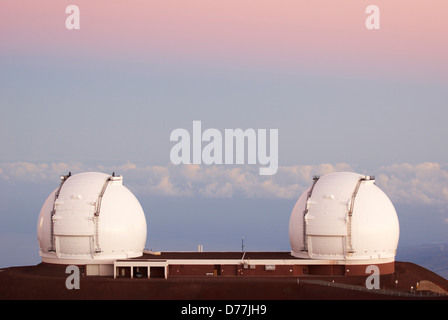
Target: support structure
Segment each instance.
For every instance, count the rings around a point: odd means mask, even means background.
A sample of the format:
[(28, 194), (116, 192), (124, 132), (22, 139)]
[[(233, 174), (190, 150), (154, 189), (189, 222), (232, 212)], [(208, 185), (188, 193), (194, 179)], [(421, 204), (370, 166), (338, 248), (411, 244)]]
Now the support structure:
[(55, 252), (56, 250), (55, 242), (54, 229), (54, 217), (56, 213), (56, 207), (58, 198), (63, 185), (66, 181), (71, 175), (71, 172), (68, 173), (70, 174), (61, 176), (61, 182), (56, 192), (55, 191), (55, 196), (53, 202), (53, 206), (50, 217), (50, 247), (48, 251), (51, 252)]

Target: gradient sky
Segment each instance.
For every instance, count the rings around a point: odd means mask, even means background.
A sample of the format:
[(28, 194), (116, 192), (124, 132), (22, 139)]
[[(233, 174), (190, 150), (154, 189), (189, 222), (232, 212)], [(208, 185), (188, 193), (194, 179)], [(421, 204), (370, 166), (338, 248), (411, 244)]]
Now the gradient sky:
[[(446, 147), (448, 108), (448, 25), (446, 0), (414, 1), (379, 1), (215, 0), (177, 0), (163, 1), (141, 0), (82, 0), (70, 1), (50, 0), (28, 1), (2, 0), (0, 7), (0, 175), (10, 177), (1, 180), (0, 217), (3, 216), (2, 237), (7, 238), (6, 229), (14, 233), (26, 215), (13, 219), (7, 212), (24, 212), (17, 202), (26, 183), (39, 208), (54, 185), (46, 170), (45, 190), (35, 181), (30, 186), (28, 180), (12, 171), (24, 162), (38, 166), (53, 163), (77, 163), (79, 168), (115, 167), (129, 162), (140, 168), (148, 166), (169, 166), (170, 132), (178, 127), (191, 130), (192, 120), (201, 120), (204, 128), (277, 128), (279, 132), (279, 166), (334, 164), (342, 163), (360, 172), (384, 175), (382, 181), (401, 205), (413, 194), (419, 199), (426, 199), (425, 189), (409, 187), (405, 197), (395, 190), (418, 180), (423, 185), (437, 185), (427, 199), (415, 204), (430, 207), (432, 222), (442, 236), (448, 225), (440, 225), (448, 200), (443, 188), (448, 170), (448, 151)], [(80, 6), (81, 30), (65, 29), (65, 9), (70, 3)], [(380, 30), (367, 30), (365, 9), (371, 3), (380, 8)], [(189, 198), (191, 208), (205, 200), (200, 197)], [(403, 222), (411, 230), (418, 222), (411, 219)], [(240, 200), (226, 203), (234, 211), (238, 206)], [(290, 199), (281, 206), (292, 209), (294, 201)], [(62, 172), (53, 169), (55, 183)], [(158, 220), (160, 224), (167, 223), (176, 216)], [(288, 249), (281, 240), (276, 248)], [(433, 232), (429, 226), (421, 236)], [(392, 178), (401, 177), (402, 185)], [(197, 210), (205, 213), (205, 204)], [(273, 222), (267, 219), (263, 228)], [(432, 240), (447, 240), (441, 236)], [(430, 205), (435, 198), (438, 205)], [(32, 228), (25, 228), (27, 236)], [(155, 244), (162, 239), (155, 237)]]
[[(448, 25), (443, 15), (447, 7), (446, 1), (432, 1), (424, 6), (419, 2), (378, 2), (381, 14), (381, 30), (369, 31), (364, 27), (366, 2), (342, 1), (344, 2), (320, 1), (312, 4), (295, 1), (103, 1), (77, 1), (81, 14), (81, 30), (65, 30), (65, 8), (69, 3), (54, 1), (3, 1), (0, 15), (1, 59), (1, 159), (9, 161), (27, 160), (36, 161), (109, 159), (167, 163), (170, 145), (162, 138), (178, 127), (191, 128), (192, 120), (202, 120), (205, 126), (219, 128), (280, 128), (280, 164), (334, 162), (364, 163), (371, 166), (400, 162), (445, 161), (446, 152), (440, 146), (444, 142), (448, 72), (448, 44), (444, 39)], [(63, 153), (48, 142), (56, 145), (71, 144)], [(123, 148), (118, 157), (113, 146)]]

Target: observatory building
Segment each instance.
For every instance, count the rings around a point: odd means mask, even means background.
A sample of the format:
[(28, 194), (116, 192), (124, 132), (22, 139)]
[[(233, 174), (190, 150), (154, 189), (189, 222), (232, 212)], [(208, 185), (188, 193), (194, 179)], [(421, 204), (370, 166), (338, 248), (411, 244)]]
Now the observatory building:
[(305, 259), (322, 260), (331, 260), (331, 264), (345, 265), (346, 273), (354, 270), (358, 266), (364, 266), (374, 264), (378, 265), (383, 274), (393, 272), (395, 258), (399, 237), (399, 227), (398, 218), (394, 206), (384, 192), (377, 187), (373, 176), (366, 176), (349, 172), (336, 172), (320, 177), (314, 177), (313, 183), (307, 191), (303, 193), (294, 206), (290, 219), (289, 234), (293, 256)]
[(277, 276), (332, 275), (348, 276), (365, 275), (367, 266), (377, 265), (382, 275), (394, 273), (395, 257), (399, 235), (399, 227), (397, 215), (391, 201), (375, 184), (374, 177), (347, 172), (333, 173), (314, 178), (309, 188), (300, 196), (293, 209), (290, 217), (289, 234), (292, 252), (152, 252), (144, 250), (147, 233), (147, 226), (144, 212), (138, 200), (123, 184), (123, 177), (93, 172), (62, 176), (60, 185), (49, 195), (40, 212), (37, 227), (38, 240), (43, 263), (73, 265), (82, 267), (86, 275), (107, 275), (117, 277), (135, 277), (150, 278), (154, 277), (229, 276)]
[(94, 172), (87, 172), (74, 175), (69, 174), (61, 177), (60, 185), (49, 195), (42, 208), (38, 219), (37, 230), (40, 254), (44, 263), (75, 265), (85, 265), (89, 274), (107, 274), (112, 272), (114, 260), (137, 257), (141, 256), (146, 243), (147, 229), (146, 219), (142, 207), (134, 195), (124, 186), (122, 177)]
[[(217, 299), (235, 300), (357, 299), (418, 299), (425, 298), (448, 299), (448, 280), (416, 264), (394, 260), (400, 233), (396, 212), (390, 200), (375, 184), (374, 177), (348, 172), (337, 172), (314, 178), (293, 207), (289, 223), (289, 235), (291, 250), (278, 252), (209, 252), (205, 251), (157, 252), (145, 250), (147, 227), (145, 215), (136, 197), (124, 186), (122, 176), (93, 172), (62, 176), (60, 183), (43, 204), (37, 223), (37, 232), (42, 262), (35, 266), (12, 267), (0, 270), (0, 299), (105, 299), (204, 300)], [(66, 268), (74, 264), (79, 268)], [(73, 270), (69, 276), (67, 270)]]

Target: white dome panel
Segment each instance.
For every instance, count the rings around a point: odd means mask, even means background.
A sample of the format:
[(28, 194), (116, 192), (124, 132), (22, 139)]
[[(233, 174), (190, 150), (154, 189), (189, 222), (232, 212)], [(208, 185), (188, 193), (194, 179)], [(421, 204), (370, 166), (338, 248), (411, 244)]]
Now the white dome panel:
[(301, 195), (294, 207), (290, 219), (289, 232), (292, 255), (302, 258), (344, 260), (394, 258), (399, 239), (399, 226), (396, 212), (389, 198), (374, 183), (373, 177), (347, 172), (330, 173), (320, 178), (315, 178), (313, 185)]
[(140, 204), (136, 198), (122, 183), (122, 176), (117, 177), (95, 172), (89, 172), (61, 177), (61, 185), (51, 193), (42, 207), (38, 221), (37, 230), (41, 256), (44, 262), (59, 263), (101, 263), (110, 262), (116, 259), (141, 256), (146, 242), (147, 229), (146, 218)]

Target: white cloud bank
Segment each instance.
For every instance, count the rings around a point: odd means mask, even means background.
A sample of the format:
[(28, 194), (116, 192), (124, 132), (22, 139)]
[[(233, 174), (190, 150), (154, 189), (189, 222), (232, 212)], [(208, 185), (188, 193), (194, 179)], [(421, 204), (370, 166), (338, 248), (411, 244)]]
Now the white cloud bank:
[[(185, 165), (151, 166), (141, 167), (129, 162), (119, 166), (102, 166), (90, 167), (81, 163), (43, 163), (16, 162), (12, 163), (0, 163), (0, 180), (4, 183), (10, 181), (21, 182), (54, 181), (55, 187), (58, 183), (58, 177), (71, 171), (73, 174), (86, 171), (99, 171), (107, 173), (115, 172), (124, 176), (124, 184), (139, 196), (150, 195), (176, 196), (191, 197), (195, 196), (214, 197), (228, 197), (297, 199), (311, 184), (313, 176), (338, 171), (357, 171), (352, 165), (344, 163), (336, 164), (300, 165), (279, 167), (277, 174), (272, 176), (260, 176), (257, 168), (249, 166), (227, 166)], [(376, 183), (391, 199), (395, 203), (432, 205), (444, 208), (448, 206), (448, 165), (429, 162), (414, 165), (408, 164), (395, 164), (379, 168), (376, 172), (365, 172), (376, 176)]]
[(406, 163), (402, 164), (396, 164), (380, 168), (376, 177), (377, 184), (394, 202), (410, 204), (421, 204), (448, 207), (448, 164), (443, 165), (431, 162), (427, 162), (416, 165), (411, 165)]

